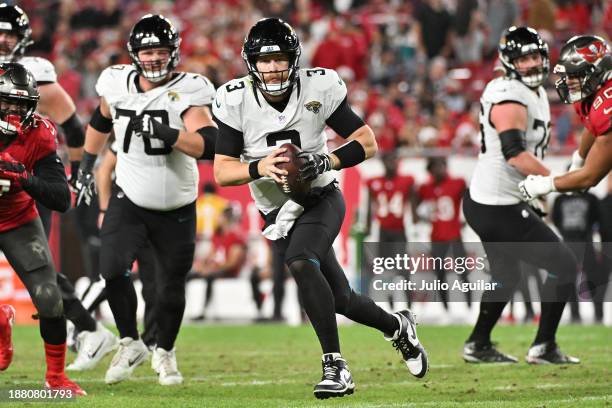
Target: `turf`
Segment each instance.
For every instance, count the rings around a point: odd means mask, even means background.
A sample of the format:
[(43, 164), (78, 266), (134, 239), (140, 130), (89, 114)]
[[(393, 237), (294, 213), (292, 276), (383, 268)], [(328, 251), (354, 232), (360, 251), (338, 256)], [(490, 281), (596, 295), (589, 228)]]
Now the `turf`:
[[(612, 329), (608, 327), (565, 326), (560, 329), (558, 341), (564, 351), (584, 360), (581, 366), (528, 366), (523, 359), (535, 331), (533, 326), (500, 326), (493, 332), (502, 350), (521, 358), (521, 363), (512, 366), (468, 365), (461, 360), (460, 354), (463, 342), (470, 328), (464, 326), (419, 326), (419, 335), (430, 355), (431, 369), (425, 379), (419, 380), (410, 376), (398, 355), (377, 331), (355, 325), (340, 328), (343, 356), (348, 360), (357, 387), (354, 395), (320, 402), (312, 396), (312, 387), (320, 376), (320, 353), (311, 327), (261, 326), (184, 326), (177, 345), (180, 368), (186, 379), (184, 386), (161, 387), (148, 364), (138, 367), (132, 380), (113, 386), (104, 385), (103, 378), (111, 357), (106, 357), (95, 371), (71, 374), (90, 394), (76, 402), (77, 406), (129, 408), (144, 407), (308, 407), (312, 406), (389, 407), (548, 407), (612, 407)], [(37, 327), (15, 327), (15, 357), (12, 366), (0, 376), (2, 389), (32, 387), (39, 385), (43, 375), (44, 359)], [(1, 406), (24, 406), (24, 403), (5, 403)], [(51, 406), (76, 406), (74, 402), (65, 404), (56, 403)]]

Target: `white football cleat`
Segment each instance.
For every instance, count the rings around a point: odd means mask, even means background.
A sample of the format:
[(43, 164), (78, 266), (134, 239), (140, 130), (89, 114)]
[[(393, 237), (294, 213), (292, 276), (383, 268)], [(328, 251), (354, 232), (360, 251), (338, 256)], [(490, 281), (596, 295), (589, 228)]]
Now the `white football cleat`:
[(97, 322), (97, 330), (92, 332), (88, 331), (81, 332), (77, 337), (77, 347), (78, 353), (74, 362), (65, 368), (66, 370), (77, 371), (81, 371), (93, 369), (105, 355), (116, 349), (119, 344), (118, 338), (101, 324)]
[(119, 348), (113, 359), (105, 376), (105, 382), (108, 384), (114, 384), (129, 378), (136, 367), (144, 362), (147, 358), (149, 353), (147, 348), (140, 338), (135, 340), (129, 337), (126, 337), (119, 340)]
[(152, 368), (159, 374), (159, 383), (162, 385), (177, 385), (183, 382), (183, 375), (178, 371), (176, 357), (175, 348), (169, 351), (167, 351), (162, 348), (157, 347), (153, 352), (152, 363)]

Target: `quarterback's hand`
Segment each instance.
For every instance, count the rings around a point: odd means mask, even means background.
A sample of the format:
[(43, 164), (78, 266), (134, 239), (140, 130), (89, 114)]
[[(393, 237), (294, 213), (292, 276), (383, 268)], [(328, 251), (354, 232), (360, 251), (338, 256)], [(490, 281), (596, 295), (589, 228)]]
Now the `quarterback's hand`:
[(570, 167), (569, 166), (568, 172), (574, 171), (579, 169), (583, 167), (585, 160), (585, 159), (581, 157), (578, 150), (576, 150), (572, 155)]
[(277, 167), (279, 163), (289, 162), (290, 160), (288, 157), (280, 156), (279, 155), (286, 152), (287, 148), (278, 148), (271, 153), (267, 156), (259, 161), (257, 165), (257, 170), (260, 176), (270, 177), (278, 183), (281, 183), (281, 176), (284, 176), (288, 174), (288, 172)]
[(554, 185), (554, 178), (551, 176), (530, 175), (519, 183), (519, 189), (523, 197), (523, 201), (530, 201), (534, 199), (545, 195), (553, 191), (557, 191)]
[(321, 174), (332, 169), (331, 158), (326, 154), (317, 154), (304, 152), (300, 152), (297, 157), (306, 159), (308, 161), (302, 165), (299, 170), (300, 177), (302, 181), (310, 181), (315, 179)]
[(29, 185), (32, 177), (26, 168), (24, 164), (18, 161), (5, 151), (0, 154), (0, 179), (10, 180), (12, 184), (19, 185), (23, 187)]
[(170, 127), (156, 120), (146, 113), (133, 117), (131, 120), (132, 129), (137, 135), (142, 137), (159, 139), (171, 146), (175, 144), (179, 136), (179, 130)]

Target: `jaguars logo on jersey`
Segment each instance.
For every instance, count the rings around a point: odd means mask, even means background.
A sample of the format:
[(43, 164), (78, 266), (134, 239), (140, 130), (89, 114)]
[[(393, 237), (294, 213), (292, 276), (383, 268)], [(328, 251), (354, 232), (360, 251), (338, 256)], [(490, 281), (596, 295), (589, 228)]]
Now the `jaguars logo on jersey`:
[(307, 110), (313, 112), (314, 114), (318, 114), (322, 105), (320, 102), (316, 101), (313, 101), (309, 102), (304, 105)]

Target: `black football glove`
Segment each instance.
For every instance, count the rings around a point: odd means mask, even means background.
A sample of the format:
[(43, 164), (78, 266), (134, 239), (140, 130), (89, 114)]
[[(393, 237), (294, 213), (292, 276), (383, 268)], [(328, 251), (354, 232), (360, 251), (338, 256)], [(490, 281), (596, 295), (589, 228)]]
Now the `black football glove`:
[(93, 169), (97, 156), (84, 151), (83, 155), (74, 185), (74, 191), (76, 196), (75, 207), (77, 207), (83, 202), (89, 206), (93, 197), (95, 194), (95, 179), (93, 173)]
[(27, 170), (23, 163), (20, 162), (14, 158), (8, 153), (3, 152), (0, 155), (0, 178), (10, 180), (11, 183), (22, 187), (27, 187), (31, 182), (31, 174)]
[(71, 163), (71, 168), (70, 175), (68, 178), (68, 183), (71, 190), (71, 191), (76, 192), (76, 185), (78, 178), (78, 171), (80, 167), (80, 161), (78, 160), (77, 160), (69, 162)]
[(317, 154), (304, 152), (300, 152), (296, 157), (308, 160), (300, 167), (299, 172), (299, 176), (301, 181), (311, 181), (317, 178), (321, 174), (332, 169), (331, 161), (330, 157), (326, 154)]
[(136, 116), (131, 119), (132, 128), (136, 135), (143, 137), (150, 138), (160, 139), (170, 146), (173, 146), (176, 142), (179, 136), (179, 130), (170, 127), (154, 119), (149, 114), (142, 114)]

